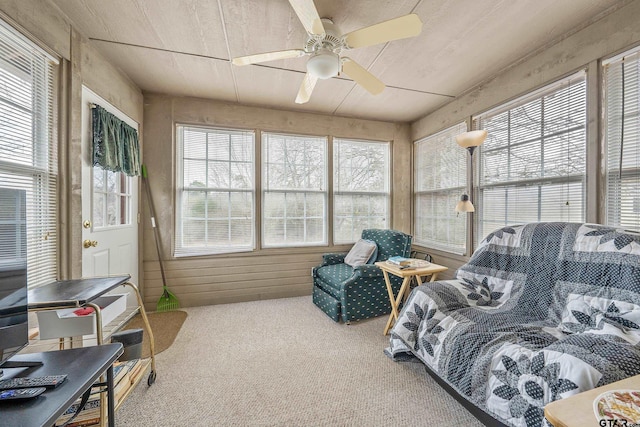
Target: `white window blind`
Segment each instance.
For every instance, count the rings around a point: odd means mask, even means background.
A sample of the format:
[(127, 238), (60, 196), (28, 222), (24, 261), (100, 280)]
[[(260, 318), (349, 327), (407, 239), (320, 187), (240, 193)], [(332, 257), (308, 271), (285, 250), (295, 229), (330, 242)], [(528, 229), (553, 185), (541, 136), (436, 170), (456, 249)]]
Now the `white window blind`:
[(245, 251), (255, 249), (255, 210), (254, 205), (255, 195), (254, 164), (255, 140), (254, 133), (249, 131), (217, 129), (178, 125), (177, 130), (178, 149), (177, 214), (175, 256), (183, 256)]
[[(0, 20), (0, 239), (6, 242), (10, 240), (14, 241), (20, 232), (26, 232), (27, 271), (29, 287), (35, 287), (56, 280), (58, 275), (57, 240), (57, 152), (54, 103), (56, 95), (54, 81), (57, 62), (34, 44)], [(24, 190), (26, 225), (20, 220), (19, 193), (15, 190)], [(0, 251), (0, 262), (11, 261), (11, 257), (20, 252)]]
[(262, 133), (262, 190), (263, 196), (262, 219), (262, 241), (264, 247), (302, 246), (327, 244), (326, 206), (327, 202), (327, 138), (269, 133)]
[(455, 136), (467, 130), (465, 123), (461, 123), (414, 143), (414, 243), (421, 245), (454, 253), (463, 254), (466, 248), (466, 215), (456, 215), (454, 209), (462, 194), (467, 192), (466, 187), (467, 159), (468, 153), (455, 142)]
[(495, 229), (510, 224), (541, 221), (569, 221), (582, 222), (585, 218), (586, 130), (586, 84), (584, 71), (550, 85), (508, 104), (474, 118), (474, 128), (488, 130), (488, 136), (478, 153), (480, 162), (478, 193), (476, 209), (479, 229), (474, 238), (478, 241)]
[(357, 241), (361, 236), (363, 229), (372, 228), (386, 229), (389, 225), (389, 202), (390, 198), (389, 187), (390, 174), (389, 159), (389, 143), (340, 139), (335, 138), (333, 142), (334, 172), (334, 229), (333, 234), (335, 243), (351, 243)]
[(635, 49), (604, 63), (604, 107), (606, 155), (606, 224), (640, 231), (640, 49)]

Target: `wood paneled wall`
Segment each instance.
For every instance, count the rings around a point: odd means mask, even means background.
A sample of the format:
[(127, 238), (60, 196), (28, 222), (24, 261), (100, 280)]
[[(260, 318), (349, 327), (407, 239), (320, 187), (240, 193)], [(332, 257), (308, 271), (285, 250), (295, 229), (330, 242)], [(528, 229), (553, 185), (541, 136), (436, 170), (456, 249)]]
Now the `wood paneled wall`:
[[(311, 268), (319, 264), (321, 259), (321, 254), (327, 252), (326, 247), (303, 251), (297, 250), (286, 253), (274, 254), (262, 252), (222, 258), (218, 257), (204, 257), (170, 260), (165, 265), (167, 284), (171, 290), (178, 295), (182, 306), (194, 306), (286, 297), (307, 295), (311, 294)], [(154, 307), (162, 292), (161, 276), (158, 261), (144, 261), (145, 275), (145, 306)]]

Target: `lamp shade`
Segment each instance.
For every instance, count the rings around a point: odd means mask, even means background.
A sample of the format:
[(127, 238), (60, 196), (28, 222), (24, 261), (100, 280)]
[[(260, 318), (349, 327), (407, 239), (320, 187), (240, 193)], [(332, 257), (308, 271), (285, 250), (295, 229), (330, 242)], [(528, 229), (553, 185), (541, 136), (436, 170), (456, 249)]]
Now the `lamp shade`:
[(307, 64), (307, 70), (311, 75), (320, 79), (327, 79), (338, 75), (340, 68), (340, 59), (338, 55), (327, 49), (322, 48), (312, 55)]
[(469, 197), (467, 194), (463, 194), (460, 199), (455, 208), (456, 213), (457, 212), (475, 212), (475, 209), (473, 204), (469, 201)]
[(456, 136), (456, 141), (461, 147), (466, 148), (475, 147), (479, 146), (483, 143), (486, 138), (488, 134), (486, 130), (477, 130), (473, 131), (469, 131)]

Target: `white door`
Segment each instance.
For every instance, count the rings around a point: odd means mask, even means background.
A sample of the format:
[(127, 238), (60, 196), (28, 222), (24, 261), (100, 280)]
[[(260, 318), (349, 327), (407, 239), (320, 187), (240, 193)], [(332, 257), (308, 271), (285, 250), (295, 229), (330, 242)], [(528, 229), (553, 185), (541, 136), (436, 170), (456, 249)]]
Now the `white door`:
[(84, 278), (130, 274), (133, 282), (138, 285), (138, 178), (103, 170), (92, 165), (92, 125), (91, 104), (97, 104), (138, 130), (138, 124), (87, 88), (83, 87), (82, 92), (82, 191), (83, 245), (82, 274)]

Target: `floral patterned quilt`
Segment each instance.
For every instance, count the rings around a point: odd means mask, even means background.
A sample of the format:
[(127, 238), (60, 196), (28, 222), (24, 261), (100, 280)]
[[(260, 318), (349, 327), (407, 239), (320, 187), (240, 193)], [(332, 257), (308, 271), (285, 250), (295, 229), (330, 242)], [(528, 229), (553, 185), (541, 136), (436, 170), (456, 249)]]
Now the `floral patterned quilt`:
[(535, 223), (503, 228), (488, 235), (467, 263), (458, 270), (456, 279), (425, 284), (412, 291), (391, 333), (390, 346), (384, 352), (395, 361), (420, 360), (471, 403), (509, 426), (545, 426), (543, 408), (547, 403), (640, 373), (640, 235), (594, 224), (556, 223)]

